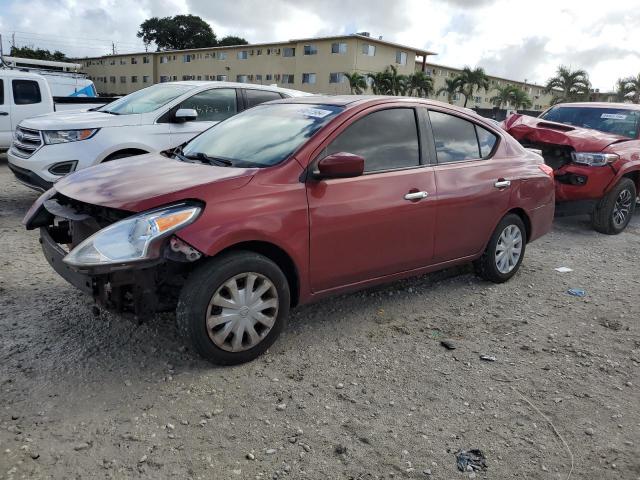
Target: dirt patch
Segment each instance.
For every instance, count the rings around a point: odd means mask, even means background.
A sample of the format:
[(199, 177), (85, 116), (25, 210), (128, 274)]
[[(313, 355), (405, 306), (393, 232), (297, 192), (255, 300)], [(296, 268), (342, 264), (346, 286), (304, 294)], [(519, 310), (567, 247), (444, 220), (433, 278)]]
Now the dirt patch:
[[(558, 220), (551, 234), (529, 246), (521, 272), (504, 286), (480, 282), (466, 267), (329, 300), (294, 310), (287, 332), (266, 355), (252, 363), (232, 368), (215, 368), (200, 360), (182, 344), (170, 314), (141, 325), (104, 312), (94, 317), (91, 301), (60, 279), (42, 258), (36, 232), (25, 232), (19, 221), (37, 194), (14, 182), (4, 160), (0, 159), (0, 450), (0, 478), (290, 478), (294, 479), (467, 478), (472, 474), (457, 470), (455, 452), (480, 448), (486, 457), (487, 469), (475, 472), (476, 478), (565, 479), (571, 468), (571, 457), (563, 443), (564, 438), (574, 458), (573, 479), (640, 479), (640, 354), (638, 276), (640, 218), (636, 215), (626, 233), (613, 237), (594, 233), (584, 218)], [(581, 299), (565, 293), (573, 286), (588, 293)], [(553, 270), (562, 265), (574, 270), (563, 275)], [(457, 347), (448, 351), (440, 343), (445, 338)], [(495, 362), (480, 361), (480, 354), (495, 357)]]

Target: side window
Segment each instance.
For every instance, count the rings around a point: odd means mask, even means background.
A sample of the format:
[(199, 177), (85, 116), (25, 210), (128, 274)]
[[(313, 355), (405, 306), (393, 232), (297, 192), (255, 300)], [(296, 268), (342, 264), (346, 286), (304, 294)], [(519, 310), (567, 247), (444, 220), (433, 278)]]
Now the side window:
[(429, 116), (433, 131), (438, 163), (444, 163), (467, 160), (477, 159), (481, 158), (478, 141), (476, 134), (475, 127), (473, 123), (455, 116), (435, 111), (429, 111)]
[(236, 89), (222, 88), (220, 89), (213, 89), (201, 92), (194, 95), (180, 104), (178, 108), (191, 109), (195, 109), (198, 114), (197, 121), (221, 121), (234, 115), (237, 113), (236, 94)]
[(365, 160), (365, 172), (411, 167), (420, 165), (418, 133), (414, 109), (410, 108), (393, 108), (372, 113), (358, 120), (341, 133), (326, 149), (326, 155), (341, 152), (346, 152), (362, 156)]
[(14, 104), (19, 105), (36, 104), (42, 101), (40, 89), (37, 81), (29, 80), (13, 80), (12, 83)]
[(4, 103), (4, 80), (2, 79), (0, 79), (0, 105), (3, 105)]
[(497, 137), (492, 133), (485, 129), (477, 125), (476, 124), (476, 129), (482, 158), (488, 157), (491, 153), (497, 141)]
[(269, 101), (282, 99), (282, 97), (279, 93), (275, 92), (260, 90), (248, 89), (245, 90), (246, 96), (247, 108), (250, 108), (259, 104)]

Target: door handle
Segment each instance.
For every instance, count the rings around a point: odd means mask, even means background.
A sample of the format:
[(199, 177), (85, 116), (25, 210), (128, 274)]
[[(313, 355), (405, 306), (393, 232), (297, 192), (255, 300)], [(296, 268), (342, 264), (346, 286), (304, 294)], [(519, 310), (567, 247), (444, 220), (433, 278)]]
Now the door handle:
[(505, 188), (510, 186), (511, 184), (512, 183), (508, 180), (499, 180), (494, 183), (494, 185), (495, 187), (500, 189), (501, 188)]
[(420, 200), (425, 198), (428, 196), (428, 192), (424, 191), (421, 191), (417, 192), (411, 192), (404, 195), (404, 199), (407, 200)]
[(0, 116), (8, 116), (9, 114), (8, 112), (0, 111)]

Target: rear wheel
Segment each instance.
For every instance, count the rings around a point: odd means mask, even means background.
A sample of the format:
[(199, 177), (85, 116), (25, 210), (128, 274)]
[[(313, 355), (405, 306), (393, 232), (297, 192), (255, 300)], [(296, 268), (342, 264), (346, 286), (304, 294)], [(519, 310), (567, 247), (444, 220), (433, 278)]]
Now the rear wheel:
[(211, 362), (222, 365), (238, 364), (253, 360), (271, 346), (285, 326), (290, 306), (290, 292), (286, 277), (277, 265), (269, 259), (253, 252), (242, 251), (226, 254), (208, 261), (193, 272), (183, 287), (178, 304), (176, 316), (179, 330), (190, 342), (198, 353)]
[(629, 178), (622, 178), (614, 188), (598, 202), (593, 213), (592, 219), (592, 223), (595, 230), (601, 233), (613, 235), (621, 233), (627, 226), (633, 215), (636, 204), (635, 200), (637, 195), (635, 183)]
[(477, 273), (482, 278), (497, 283), (502, 283), (510, 279), (518, 270), (523, 260), (526, 244), (526, 230), (522, 220), (517, 214), (508, 214), (503, 218), (494, 231), (482, 256), (473, 263)]

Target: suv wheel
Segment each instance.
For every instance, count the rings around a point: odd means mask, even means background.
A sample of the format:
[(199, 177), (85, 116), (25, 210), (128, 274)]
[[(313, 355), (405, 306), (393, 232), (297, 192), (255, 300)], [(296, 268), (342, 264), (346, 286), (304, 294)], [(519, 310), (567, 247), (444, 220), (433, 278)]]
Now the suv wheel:
[(251, 361), (268, 349), (285, 327), (290, 305), (290, 292), (286, 277), (276, 264), (264, 256), (249, 251), (238, 251), (208, 260), (192, 273), (183, 287), (178, 304), (176, 316), (179, 330), (190, 342), (198, 353), (214, 364), (231, 365)]
[(476, 273), (483, 279), (497, 283), (502, 283), (507, 281), (518, 271), (524, 256), (526, 244), (526, 230), (522, 220), (517, 214), (508, 214), (503, 218), (494, 231), (482, 256), (474, 262)]
[(621, 233), (627, 226), (633, 215), (636, 204), (636, 187), (633, 180), (625, 177), (621, 179), (613, 189), (598, 202), (593, 213), (592, 220), (594, 229), (602, 233), (613, 235)]

